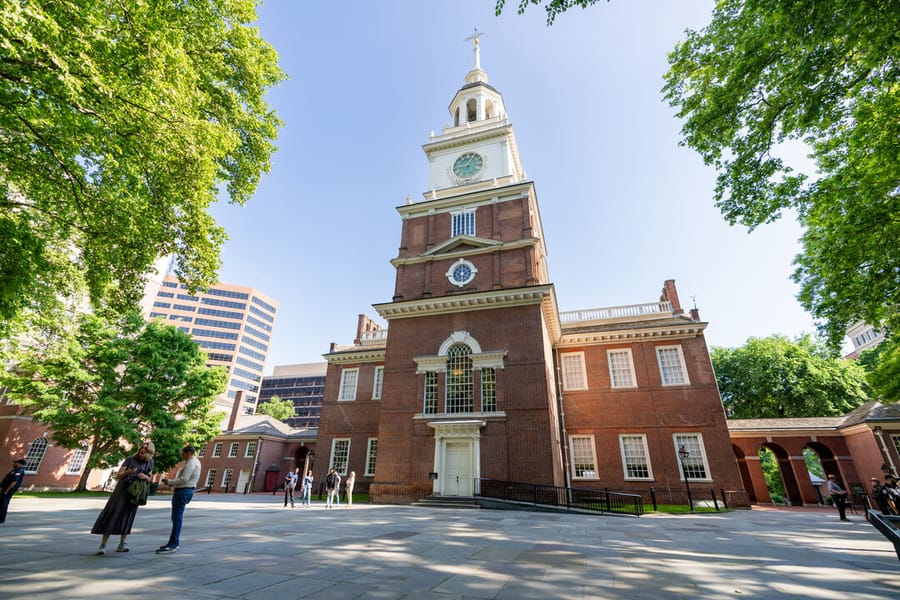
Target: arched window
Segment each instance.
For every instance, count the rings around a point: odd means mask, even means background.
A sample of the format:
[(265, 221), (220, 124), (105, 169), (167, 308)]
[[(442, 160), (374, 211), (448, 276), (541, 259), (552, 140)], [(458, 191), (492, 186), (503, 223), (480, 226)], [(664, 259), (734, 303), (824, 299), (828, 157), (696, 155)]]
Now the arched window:
[(477, 104), (475, 99), (471, 99), (466, 103), (467, 113), (467, 121), (470, 122), (477, 120)]
[(46, 438), (40, 437), (34, 440), (29, 446), (28, 452), (25, 457), (26, 462), (25, 469), (26, 473), (33, 474), (37, 473), (48, 446), (48, 442)]
[(460, 109), (458, 106), (455, 112), (455, 116), (454, 125), (459, 127), (460, 123)]
[(485, 103), (485, 119), (489, 119), (494, 117), (494, 105), (492, 101), (488, 100)]
[(449, 348), (448, 353), (446, 379), (446, 413), (467, 413), (473, 411), (474, 403), (474, 380), (471, 353), (469, 345), (458, 343)]

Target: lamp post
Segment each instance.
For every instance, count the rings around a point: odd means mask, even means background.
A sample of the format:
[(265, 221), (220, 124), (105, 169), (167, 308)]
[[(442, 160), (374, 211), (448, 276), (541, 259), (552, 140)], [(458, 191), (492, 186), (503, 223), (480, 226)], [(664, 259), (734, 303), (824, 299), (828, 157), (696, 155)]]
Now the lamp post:
[(686, 462), (691, 453), (682, 445), (678, 452), (680, 459), (682, 469), (682, 473), (685, 481), (687, 494), (691, 512), (693, 512), (693, 505), (689, 482), (688, 473), (686, 467)]

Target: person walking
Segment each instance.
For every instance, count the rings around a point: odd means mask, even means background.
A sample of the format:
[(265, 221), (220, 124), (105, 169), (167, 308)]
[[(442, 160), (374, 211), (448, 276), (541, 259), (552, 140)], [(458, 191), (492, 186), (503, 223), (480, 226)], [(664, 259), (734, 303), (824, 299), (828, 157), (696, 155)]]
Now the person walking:
[(839, 512), (840, 520), (845, 521), (849, 521), (845, 514), (846, 510), (846, 503), (848, 495), (847, 491), (843, 490), (837, 482), (835, 475), (831, 474), (827, 476), (827, 488)]
[(195, 455), (195, 448), (191, 445), (187, 445), (182, 448), (181, 452), (184, 463), (183, 467), (176, 473), (176, 477), (172, 479), (163, 478), (161, 482), (174, 488), (171, 503), (171, 514), (172, 528), (168, 542), (155, 551), (159, 554), (173, 553), (179, 549), (185, 507), (192, 499), (195, 488), (200, 478), (201, 464)]
[(313, 471), (309, 470), (307, 474), (302, 481), (301, 494), (301, 505), (309, 508), (310, 504), (311, 494), (314, 482)]
[(126, 458), (114, 477), (118, 481), (104, 508), (98, 516), (91, 530), (92, 534), (102, 535), (101, 543), (95, 555), (105, 555), (107, 541), (111, 535), (120, 535), (120, 540), (115, 552), (126, 552), (130, 550), (126, 543), (126, 538), (131, 532), (138, 506), (128, 488), (137, 481), (143, 481), (149, 486), (154, 465), (155, 446), (151, 440), (142, 443), (135, 454)]
[(295, 507), (294, 493), (299, 477), (299, 468), (295, 468), (293, 471), (289, 471), (285, 478), (283, 486), (284, 488), (284, 507), (287, 507), (289, 501), (292, 508)]
[(12, 470), (5, 476), (0, 484), (0, 523), (4, 523), (6, 518), (10, 501), (15, 492), (19, 489), (24, 478), (25, 472), (24, 466), (27, 462), (23, 459), (18, 459), (14, 461)]
[(335, 500), (340, 486), (341, 478), (337, 473), (333, 467), (326, 477), (325, 483), (326, 485), (326, 508), (332, 508), (334, 504), (336, 504)]
[(355, 483), (355, 471), (351, 471), (348, 477), (345, 482), (346, 497), (347, 503), (348, 508), (352, 507), (352, 499), (353, 490)]

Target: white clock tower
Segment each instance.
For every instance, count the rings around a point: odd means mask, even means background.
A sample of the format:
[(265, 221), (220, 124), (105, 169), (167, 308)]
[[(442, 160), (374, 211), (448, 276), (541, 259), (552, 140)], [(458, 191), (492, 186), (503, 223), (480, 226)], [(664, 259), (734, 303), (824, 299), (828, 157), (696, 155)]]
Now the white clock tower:
[(431, 199), (461, 192), (459, 186), (477, 186), (489, 182), (492, 186), (516, 183), (525, 179), (525, 174), (521, 166), (512, 126), (508, 120), (502, 95), (488, 83), (488, 75), (481, 69), (478, 38), (474, 37), (473, 68), (466, 74), (466, 83), (455, 95), (449, 107), (451, 122), (445, 127), (440, 135), (432, 135), (423, 148), (430, 162), (429, 190), (425, 195)]

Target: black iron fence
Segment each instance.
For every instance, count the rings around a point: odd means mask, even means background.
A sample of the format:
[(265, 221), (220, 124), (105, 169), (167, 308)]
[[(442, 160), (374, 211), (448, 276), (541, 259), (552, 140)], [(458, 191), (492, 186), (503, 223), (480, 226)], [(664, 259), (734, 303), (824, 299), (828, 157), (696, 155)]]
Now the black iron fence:
[(495, 480), (482, 478), (476, 481), (478, 490), (476, 496), (539, 505), (572, 508), (608, 513), (625, 514), (639, 516), (644, 513), (643, 500), (640, 495), (585, 488), (570, 488), (555, 486)]

